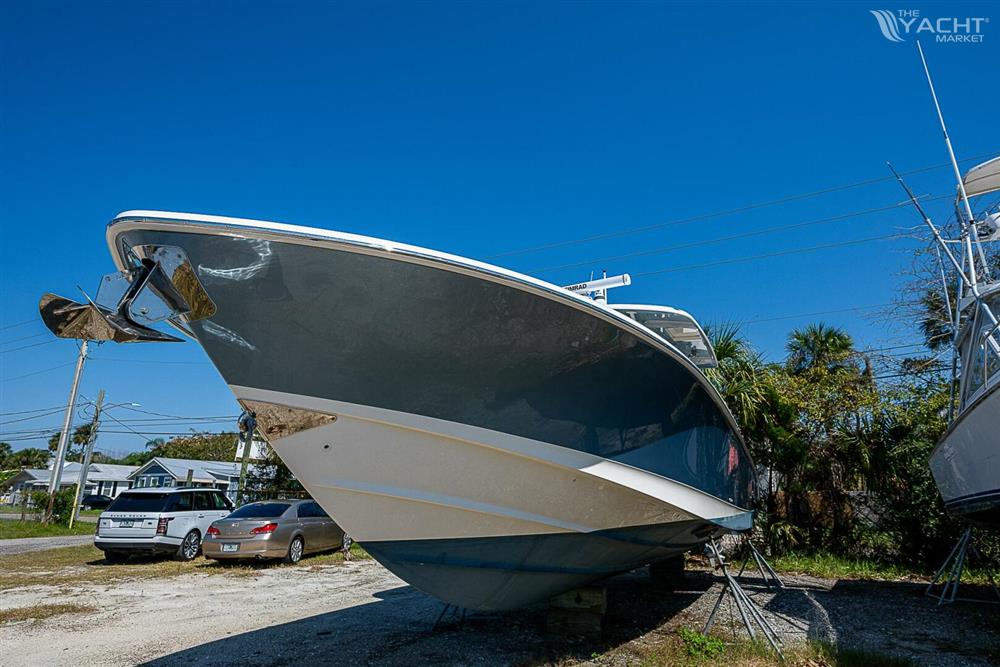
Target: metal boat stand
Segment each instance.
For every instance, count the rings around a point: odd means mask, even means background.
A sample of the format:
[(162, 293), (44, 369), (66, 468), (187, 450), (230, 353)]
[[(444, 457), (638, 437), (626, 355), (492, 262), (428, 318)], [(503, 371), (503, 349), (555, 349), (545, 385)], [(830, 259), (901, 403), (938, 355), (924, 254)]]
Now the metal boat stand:
[(708, 542), (707, 546), (714, 561), (722, 572), (725, 582), (703, 630), (703, 634), (708, 634), (712, 627), (723, 600), (728, 593), (732, 598), (742, 620), (743, 624), (751, 639), (757, 639), (757, 632), (754, 628), (755, 623), (759, 628), (761, 633), (782, 662), (785, 658), (780, 647), (782, 643), (777, 633), (764, 616), (762, 611), (746, 593), (730, 572), (714, 538)]
[(753, 559), (765, 587), (769, 589), (785, 589), (786, 587), (784, 583), (756, 547), (751, 539), (747, 537), (744, 542), (744, 546), (749, 550), (739, 571), (736, 576), (737, 580), (742, 577), (750, 560)]
[(451, 610), (453, 616), (459, 616), (459, 627), (463, 627), (465, 622), (467, 610), (448, 603), (447, 602), (431, 628), (432, 632), (436, 631), (443, 625), (442, 622), (446, 614)]
[[(961, 597), (957, 597), (958, 589), (966, 564), (969, 553), (984, 561), (974, 542), (972, 535), (973, 528), (969, 525), (963, 533), (945, 561), (939, 569), (925, 590), (925, 595), (938, 599), (938, 606), (954, 603), (955, 601), (974, 602), (989, 604), (1000, 604), (1000, 593), (992, 573), (987, 564), (986, 574), (997, 600), (986, 600)], [(932, 590), (939, 584), (943, 585), (939, 595)]]

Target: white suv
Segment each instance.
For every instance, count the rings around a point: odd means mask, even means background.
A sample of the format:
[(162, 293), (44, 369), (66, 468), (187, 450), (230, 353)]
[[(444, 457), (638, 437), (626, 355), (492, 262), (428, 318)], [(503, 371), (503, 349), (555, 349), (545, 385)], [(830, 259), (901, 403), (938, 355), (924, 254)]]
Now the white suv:
[(125, 491), (100, 515), (94, 539), (95, 546), (103, 551), (108, 562), (122, 562), (135, 553), (152, 553), (169, 554), (180, 560), (191, 560), (199, 554), (202, 539), (211, 523), (226, 516), (232, 511), (233, 505), (223, 493), (214, 489), (184, 488), (149, 488)]

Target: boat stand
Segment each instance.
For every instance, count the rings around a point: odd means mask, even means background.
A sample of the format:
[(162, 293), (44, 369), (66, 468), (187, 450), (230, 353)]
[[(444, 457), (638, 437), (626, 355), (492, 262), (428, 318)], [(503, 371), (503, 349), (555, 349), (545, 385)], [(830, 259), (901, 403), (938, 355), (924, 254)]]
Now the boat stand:
[(736, 577), (738, 579), (742, 577), (750, 560), (753, 559), (762, 579), (764, 586), (769, 589), (785, 589), (786, 587), (784, 583), (755, 546), (752, 540), (748, 537), (745, 541), (745, 545), (748, 549), (747, 555)]
[[(961, 597), (957, 596), (958, 590), (969, 553), (984, 561), (972, 538), (972, 532), (973, 528), (969, 525), (963, 533), (947, 558), (935, 575), (925, 590), (925, 595), (938, 599), (938, 606), (949, 604), (959, 601), (992, 604), (1000, 604), (1000, 593), (991, 571), (987, 566), (986, 573), (992, 589), (998, 600), (986, 600)], [(933, 591), (934, 587), (941, 584), (940, 595)]]
[(442, 622), (446, 614), (451, 610), (453, 616), (459, 616), (459, 625), (460, 627), (464, 626), (467, 610), (448, 603), (447, 602), (431, 628), (432, 633), (442, 627)]
[(727, 594), (731, 596), (742, 620), (743, 624), (751, 639), (756, 640), (758, 635), (753, 625), (758, 625), (761, 633), (782, 662), (785, 659), (780, 647), (781, 641), (777, 633), (764, 616), (762, 611), (746, 593), (729, 571), (725, 561), (714, 539), (708, 542), (708, 547), (712, 558), (722, 572), (725, 582), (704, 628), (703, 634), (707, 634), (711, 629), (723, 601)]

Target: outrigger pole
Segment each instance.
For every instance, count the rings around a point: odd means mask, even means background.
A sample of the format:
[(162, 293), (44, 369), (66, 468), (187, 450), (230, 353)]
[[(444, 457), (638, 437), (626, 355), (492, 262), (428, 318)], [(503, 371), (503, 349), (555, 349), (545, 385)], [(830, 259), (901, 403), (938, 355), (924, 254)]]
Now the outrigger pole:
[[(980, 252), (984, 267), (988, 275), (989, 271), (985, 256), (979, 243), (978, 232), (975, 227), (974, 220), (975, 220), (961, 173), (943, 116), (926, 59), (919, 41), (917, 41), (918, 50), (929, 86), (932, 97), (942, 130), (944, 139), (958, 184), (959, 190), (966, 214), (965, 222), (962, 226), (965, 238), (965, 244), (971, 261), (973, 257), (972, 240), (974, 239)], [(974, 263), (970, 263), (970, 278), (974, 286), (979, 282)], [(971, 238), (967, 235), (971, 233)]]
[[(932, 233), (938, 248), (947, 256), (960, 278), (962, 284), (966, 285), (972, 292), (976, 301), (992, 321), (995, 333), (998, 322), (992, 312), (981, 299), (975, 279), (975, 271), (973, 266), (971, 277), (966, 274), (963, 265), (967, 260), (974, 265), (971, 254), (968, 258), (964, 257), (962, 264), (953, 254), (937, 228), (925, 211), (912, 191), (895, 169), (891, 163), (887, 162), (889, 168)], [(992, 334), (988, 339), (995, 352), (1000, 356), (1000, 347)], [(960, 311), (960, 302), (956, 307), (956, 313)], [(944, 297), (948, 299), (946, 288)], [(971, 247), (970, 243), (968, 252), (971, 253)], [(959, 293), (959, 302), (962, 297)]]
[[(936, 227), (924, 211), (913, 194), (890, 164), (890, 168), (931, 230), (939, 247), (944, 251), (960, 276), (961, 282), (967, 286), (978, 306), (990, 321), (991, 329), (987, 339), (994, 353), (1000, 356), (1000, 345), (997, 341), (997, 333), (1000, 329), (1000, 322), (982, 298), (979, 290), (973, 245), (975, 241), (986, 267), (985, 257), (979, 240), (974, 217), (961, 173), (947, 129), (922, 47), (918, 41), (917, 46), (942, 130), (944, 138), (965, 210), (966, 216), (958, 216), (962, 230), (963, 260), (961, 265), (947, 246)], [(956, 323), (961, 310), (961, 291), (956, 302)], [(968, 273), (963, 267), (968, 263)]]

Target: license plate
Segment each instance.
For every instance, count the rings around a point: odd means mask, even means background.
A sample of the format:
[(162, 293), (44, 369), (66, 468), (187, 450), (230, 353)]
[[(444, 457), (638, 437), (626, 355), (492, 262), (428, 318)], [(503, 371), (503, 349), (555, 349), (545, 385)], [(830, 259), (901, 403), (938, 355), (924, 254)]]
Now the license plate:
[(134, 521), (130, 520), (123, 520), (118, 523), (118, 527), (125, 528), (132, 528), (134, 525)]
[(233, 552), (237, 552), (239, 548), (239, 544), (222, 544), (221, 547), (222, 552), (230, 553)]

